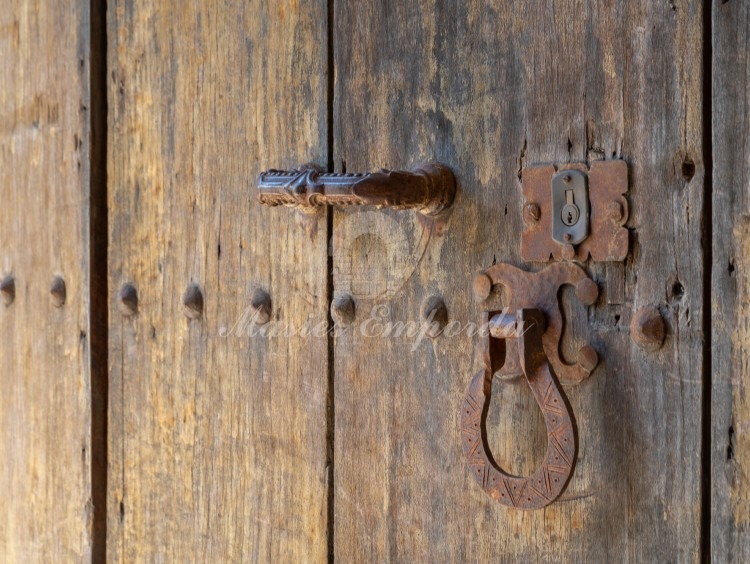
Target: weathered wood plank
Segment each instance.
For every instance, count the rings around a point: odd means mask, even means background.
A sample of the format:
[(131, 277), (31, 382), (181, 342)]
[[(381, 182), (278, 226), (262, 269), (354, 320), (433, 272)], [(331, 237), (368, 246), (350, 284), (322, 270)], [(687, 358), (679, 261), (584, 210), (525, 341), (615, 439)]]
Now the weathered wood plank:
[[(520, 513), (490, 502), (468, 476), (460, 446), (458, 410), (466, 387), (481, 360), (479, 341), (464, 335), (424, 340), (412, 351), (413, 339), (363, 337), (358, 324), (338, 335), (335, 346), (335, 556), (342, 561), (424, 560), (447, 561), (698, 561), (700, 546), (700, 476), (703, 265), (701, 238), (703, 199), (701, 56), (701, 2), (587, 2), (497, 1), (384, 3), (376, 0), (336, 1), (335, 142), (337, 163), (351, 172), (381, 167), (402, 168), (433, 158), (454, 167), (462, 189), (445, 234), (429, 233), (413, 214), (348, 210), (334, 215), (334, 293), (353, 293), (359, 324), (368, 318), (374, 306), (386, 306), (385, 321), (418, 321), (422, 300), (433, 294), (443, 295), (452, 321), (479, 322), (480, 309), (471, 296), (472, 275), (497, 260), (519, 265), (522, 197), (517, 175), (526, 164), (624, 158), (631, 164), (632, 254), (624, 270), (624, 287), (611, 305), (604, 296), (588, 313), (565, 294), (572, 327), (564, 352), (591, 340), (604, 360), (586, 383), (566, 390), (578, 420), (580, 443), (578, 467), (562, 500), (543, 511)], [(502, 465), (519, 474), (532, 472), (545, 450), (547, 437), (539, 413), (524, 383), (495, 383), (490, 415), (490, 443)], [(646, 355), (629, 340), (628, 328), (632, 310), (655, 303), (667, 318), (669, 333), (663, 350)], [(608, 288), (605, 266), (589, 268), (602, 289)]]
[[(110, 1), (108, 13), (109, 47), (109, 161), (111, 336), (108, 547), (111, 561), (319, 561), (326, 558), (327, 496), (326, 430), (328, 339), (247, 336), (254, 325), (241, 322), (257, 287), (271, 294), (275, 328), (327, 321), (326, 220), (320, 216), (303, 225), (292, 210), (263, 208), (254, 201), (252, 186), (259, 171), (274, 166), (292, 167), (309, 160), (326, 162), (326, 2), (252, 0), (243, 4)], [(182, 297), (189, 284), (197, 284), (205, 297), (202, 317), (189, 320), (183, 313)], [(138, 294), (137, 314), (124, 316), (116, 298), (124, 283), (132, 283)]]
[[(91, 277), (89, 229), (91, 188), (90, 12), (88, 2), (31, 0), (4, 2), (0, 16), (0, 203), (0, 279), (10, 274), (15, 280), (15, 299), (9, 306), (0, 301), (0, 540), (0, 559), (7, 562), (84, 562), (92, 559), (93, 533), (91, 413), (91, 328), (89, 292)], [(51, 303), (50, 288), (54, 275), (63, 277), (67, 293), (64, 305), (58, 308)]]
[(750, 558), (750, 406), (748, 382), (748, 345), (750, 341), (748, 278), (750, 271), (750, 201), (748, 197), (750, 177), (749, 143), (750, 127), (750, 52), (750, 8), (746, 2), (712, 2), (712, 39), (713, 53), (712, 76), (713, 207), (712, 316), (712, 375), (711, 416), (712, 421), (711, 464), (712, 501), (711, 514), (711, 551), (714, 562), (747, 562)]

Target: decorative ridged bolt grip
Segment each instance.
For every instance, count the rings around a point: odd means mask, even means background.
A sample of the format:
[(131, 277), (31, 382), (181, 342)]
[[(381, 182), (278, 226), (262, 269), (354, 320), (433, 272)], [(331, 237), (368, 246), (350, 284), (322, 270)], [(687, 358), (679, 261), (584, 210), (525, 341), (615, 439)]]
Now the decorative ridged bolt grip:
[(257, 186), (259, 203), (267, 205), (285, 205), (308, 209), (329, 205), (338, 206), (361, 205), (395, 209), (412, 209), (426, 215), (436, 215), (448, 208), (453, 201), (456, 189), (455, 177), (449, 168), (437, 162), (419, 166), (411, 171), (393, 171), (383, 170), (379, 172), (348, 174), (323, 173), (311, 168), (290, 171), (270, 170), (261, 174)]

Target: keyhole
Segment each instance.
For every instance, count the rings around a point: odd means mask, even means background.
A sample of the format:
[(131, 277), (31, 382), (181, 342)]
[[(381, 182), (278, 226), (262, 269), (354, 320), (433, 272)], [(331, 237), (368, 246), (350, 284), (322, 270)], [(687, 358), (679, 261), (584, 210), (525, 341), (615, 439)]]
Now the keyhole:
[(571, 226), (577, 223), (579, 218), (580, 212), (577, 206), (570, 203), (565, 205), (562, 211), (562, 220), (565, 225)]
[(562, 210), (562, 220), (565, 225), (570, 226), (576, 224), (579, 218), (580, 212), (574, 201), (574, 194), (572, 190), (565, 190), (566, 203)]

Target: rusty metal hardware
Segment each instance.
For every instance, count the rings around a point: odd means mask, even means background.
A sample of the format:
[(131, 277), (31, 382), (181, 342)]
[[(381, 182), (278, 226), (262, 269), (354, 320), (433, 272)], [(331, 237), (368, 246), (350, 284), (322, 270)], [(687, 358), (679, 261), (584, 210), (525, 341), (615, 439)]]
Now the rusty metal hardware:
[(351, 295), (344, 295), (338, 297), (333, 300), (330, 308), (332, 318), (334, 322), (342, 327), (347, 327), (355, 320), (356, 307)]
[(12, 275), (7, 275), (0, 283), (0, 297), (5, 305), (8, 306), (12, 304), (15, 298), (16, 290), (15, 280)]
[(666, 330), (664, 318), (656, 307), (652, 306), (645, 306), (638, 310), (634, 315), (631, 321), (630, 328), (631, 338), (639, 347), (648, 352), (654, 352), (658, 350), (662, 347), (665, 337)]
[[(577, 299), (586, 306), (594, 305), (598, 297), (598, 287), (580, 266), (569, 262), (552, 263), (540, 272), (527, 272), (513, 266), (501, 263), (492, 266), (483, 273), (478, 274), (474, 283), (475, 287), (480, 284), (484, 287), (499, 284), (505, 288), (507, 297), (506, 308), (511, 311), (528, 307), (537, 308), (544, 313), (548, 325), (542, 337), (543, 348), (553, 370), (562, 383), (578, 384), (589, 376), (598, 363), (598, 357), (595, 350), (587, 344), (579, 350), (576, 364), (570, 365), (564, 362), (559, 353), (560, 342), (563, 328), (563, 321), (558, 300), (559, 289), (565, 284), (575, 286)], [(507, 345), (505, 362), (498, 374), (508, 379), (522, 374), (519, 355), (515, 341), (509, 341)]]
[(342, 174), (324, 173), (312, 168), (303, 168), (290, 171), (270, 170), (261, 174), (257, 183), (258, 199), (261, 204), (274, 206), (279, 205), (292, 206), (307, 210), (326, 205), (343, 206), (362, 205), (396, 209), (413, 209), (425, 215), (435, 216), (448, 208), (453, 201), (456, 189), (455, 177), (449, 168), (439, 163), (429, 163), (408, 171), (383, 171), (372, 173)]
[(486, 441), (485, 423), (490, 397), (492, 373), (491, 361), (487, 361), (485, 369), (475, 375), (467, 391), (462, 405), (461, 420), (462, 445), (471, 474), (476, 481), (493, 500), (505, 505), (522, 509), (537, 509), (547, 506), (560, 496), (571, 477), (577, 456), (577, 439), (573, 414), (560, 388), (551, 373), (542, 344), (542, 336), (544, 332), (544, 313), (538, 309), (519, 309), (516, 316), (505, 314), (495, 315), (490, 321), (496, 333), (503, 336), (507, 342), (515, 342), (520, 356), (520, 365), (537, 403), (542, 410), (547, 430), (548, 445), (543, 464), (529, 477), (516, 477), (505, 472), (496, 464)]
[[(579, 351), (577, 363), (569, 366), (560, 358), (559, 349), (563, 324), (558, 297), (560, 286), (574, 285), (577, 298), (585, 305), (593, 305), (598, 297), (598, 287), (580, 266), (570, 262), (559, 262), (550, 265), (540, 272), (526, 272), (507, 264), (496, 264), (476, 276), (473, 286), (475, 297), (482, 302), (488, 298), (494, 285), (499, 284), (505, 288), (505, 309), (501, 312), (484, 312), (490, 335), (486, 342), (484, 368), (473, 377), (462, 404), (461, 419), (462, 445), (471, 474), (484, 491), (494, 500), (506, 505), (523, 509), (536, 509), (549, 505), (563, 492), (573, 471), (577, 455), (577, 441), (574, 416), (558, 382), (578, 383), (587, 377), (598, 364), (598, 355), (591, 346), (585, 345)], [(530, 387), (537, 403), (542, 411), (547, 429), (548, 445), (543, 465), (529, 477), (517, 477), (506, 473), (495, 463), (486, 441), (485, 421), (490, 399), (492, 379), (496, 375), (503, 377), (523, 376)], [(504, 346), (497, 347), (500, 339)]]
[[(521, 244), (521, 255), (524, 260), (543, 262), (567, 260), (586, 261), (589, 257), (595, 261), (624, 261), (629, 251), (629, 233), (624, 226), (629, 216), (628, 202), (625, 196), (628, 190), (628, 174), (627, 165), (624, 160), (594, 161), (589, 168), (583, 163), (568, 164), (557, 168), (553, 165), (530, 166), (522, 171), (522, 183), (524, 199), (523, 215), (524, 227)], [(570, 176), (569, 184), (577, 186), (584, 180), (588, 191), (587, 198), (580, 196), (581, 188), (571, 190), (565, 187), (565, 176)], [(584, 220), (588, 218), (587, 235), (583, 234)], [(586, 213), (587, 205), (591, 213)]]

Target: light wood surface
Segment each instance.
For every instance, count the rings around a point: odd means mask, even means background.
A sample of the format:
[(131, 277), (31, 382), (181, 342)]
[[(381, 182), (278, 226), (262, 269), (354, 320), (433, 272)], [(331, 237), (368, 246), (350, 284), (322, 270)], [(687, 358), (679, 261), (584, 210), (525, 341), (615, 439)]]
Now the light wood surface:
[[(257, 287), (271, 296), (273, 323), (282, 327), (327, 321), (327, 248), (325, 215), (303, 222), (290, 209), (261, 207), (254, 199), (254, 182), (259, 171), (276, 166), (292, 167), (311, 160), (326, 163), (326, 10), (324, 2), (258, 1), (221, 6), (207, 3), (110, 1), (108, 6), (109, 67), (110, 361), (108, 548), (110, 561), (141, 562), (319, 561), (326, 558), (328, 501), (326, 422), (328, 339), (249, 336), (242, 320)], [(182, 297), (191, 283), (199, 287), (205, 301), (202, 316), (191, 320), (183, 314)], [(117, 297), (123, 284), (131, 283), (139, 293), (137, 314), (123, 316)]]
[[(92, 343), (97, 337), (91, 318), (90, 286), (92, 282), (90, 229), (91, 225), (92, 124), (90, 26), (89, 4), (71, 1), (30, 0), (4, 2), (0, 11), (0, 246), (0, 279), (11, 276), (15, 279), (15, 300), (9, 305), (0, 302), (0, 542), (0, 560), (7, 562), (85, 562), (94, 554), (94, 501), (92, 497)], [(64, 279), (65, 299), (61, 307), (55, 307), (50, 291), (55, 276)]]

